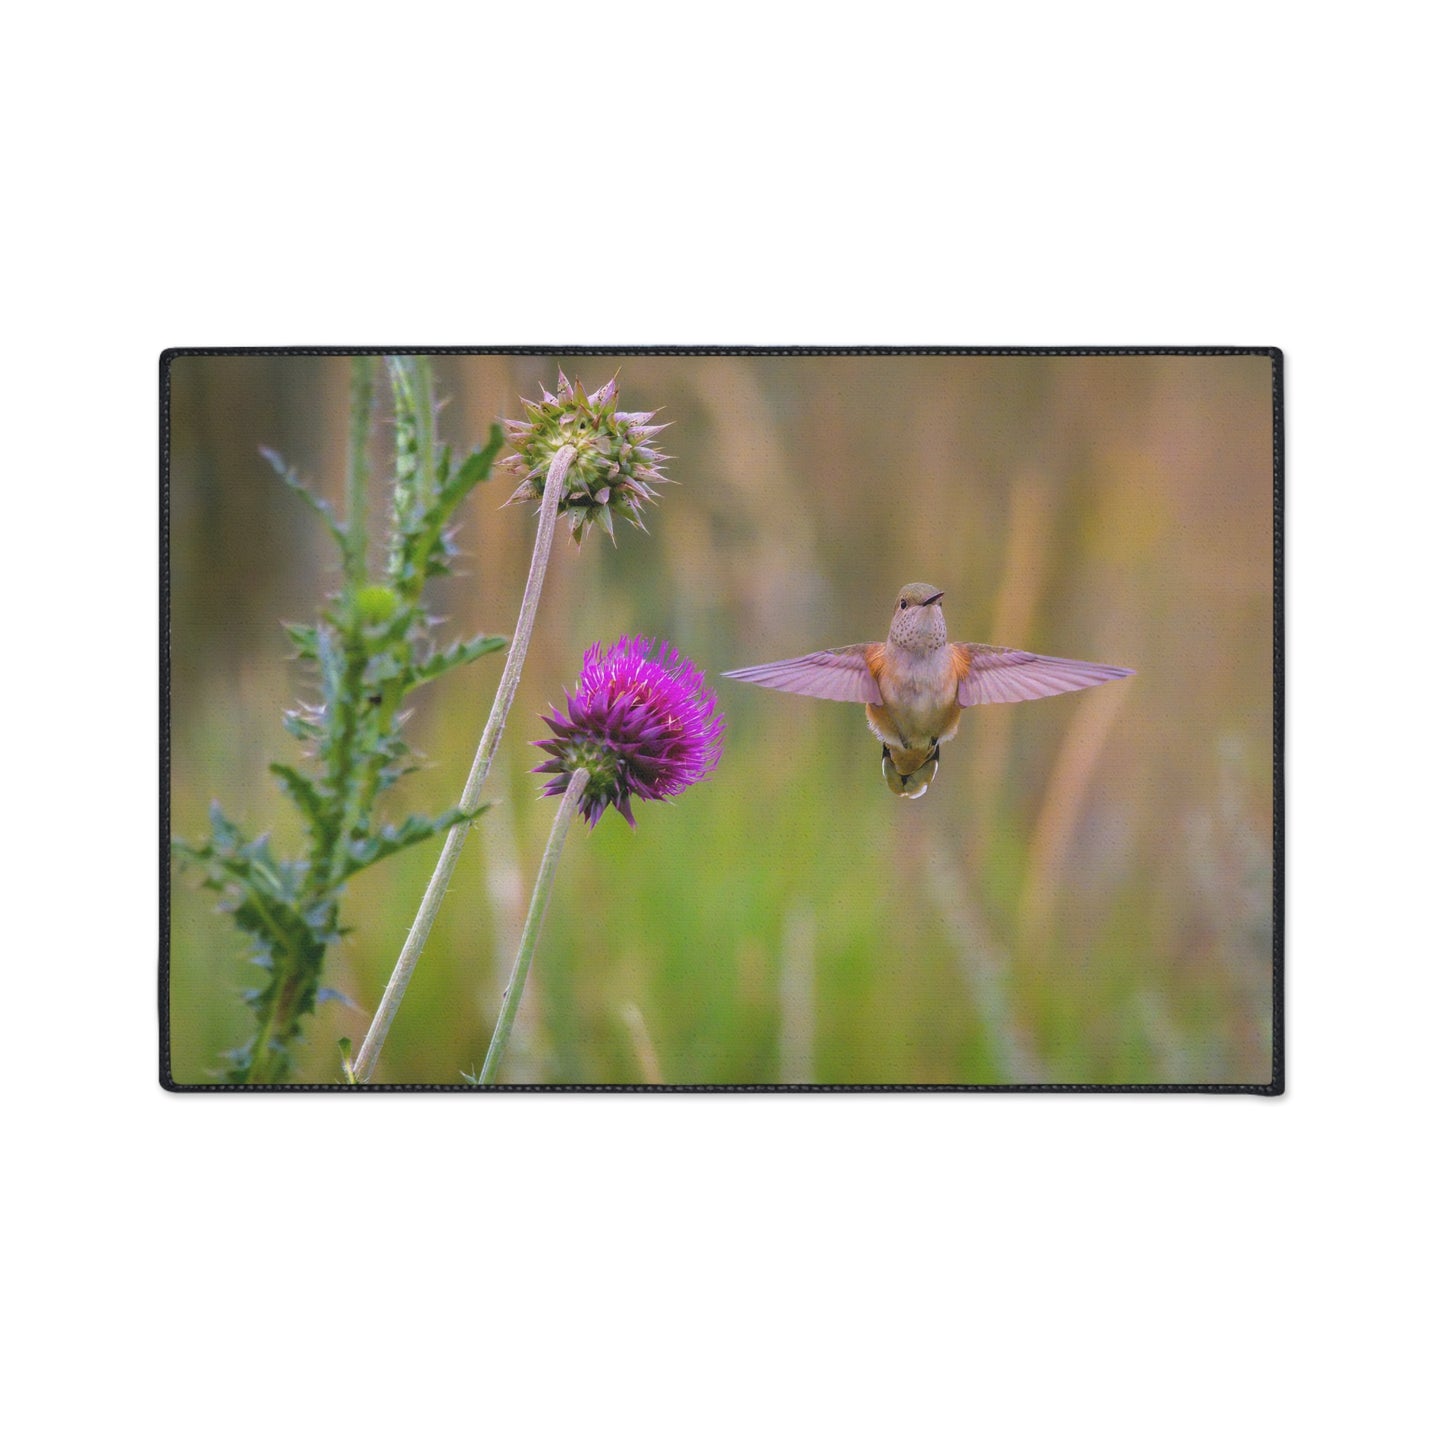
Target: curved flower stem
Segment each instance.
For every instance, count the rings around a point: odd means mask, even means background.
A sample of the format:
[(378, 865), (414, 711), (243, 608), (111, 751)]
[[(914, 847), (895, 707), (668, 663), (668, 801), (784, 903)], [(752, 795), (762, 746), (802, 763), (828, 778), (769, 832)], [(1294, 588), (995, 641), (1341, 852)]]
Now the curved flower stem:
[(564, 793), (545, 848), (514, 964), (485, 1061), (476, 1082), (483, 1085), (495, 1082), (520, 1003), (531, 961), (535, 951), (567, 833), (589, 778), (587, 770), (579, 768), (572, 773)]
[[(500, 741), (506, 718), (517, 690), (542, 589), (567, 471), (577, 451), (567, 444), (558, 449), (549, 468), (541, 505), (536, 541), (517, 624), (494, 702), (459, 803), (463, 811), (474, 811)], [(433, 925), (471, 823), (454, 824), (446, 836), (439, 860), (368, 1031), (351, 1067), (357, 1082), (368, 1083), (411, 977)]]

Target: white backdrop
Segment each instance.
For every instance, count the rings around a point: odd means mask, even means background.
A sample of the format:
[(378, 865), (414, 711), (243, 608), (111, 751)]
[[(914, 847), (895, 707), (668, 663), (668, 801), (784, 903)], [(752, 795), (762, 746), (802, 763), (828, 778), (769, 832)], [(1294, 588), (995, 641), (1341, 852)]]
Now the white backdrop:
[[(1362, 26), (1291, 5), (912, 7), (847, 15), (829, 6), (321, 6), (260, 0), (244, 8), (80, 6), (13, 16), (4, 109), (11, 146), (6, 313), (9, 906), (3, 1069), (13, 1438), (68, 1441), (117, 1430), (154, 1440), (1139, 1441), (1414, 1440), (1438, 1431), (1439, 1189), (1441, 974), (1437, 631), (1440, 615), (1438, 89), (1414, 7), (1385, 0)], [(1287, 1098), (172, 1098), (156, 1086), (156, 357), (169, 344), (703, 343), (1265, 344), (1287, 352), (1290, 652), (1289, 1089)]]

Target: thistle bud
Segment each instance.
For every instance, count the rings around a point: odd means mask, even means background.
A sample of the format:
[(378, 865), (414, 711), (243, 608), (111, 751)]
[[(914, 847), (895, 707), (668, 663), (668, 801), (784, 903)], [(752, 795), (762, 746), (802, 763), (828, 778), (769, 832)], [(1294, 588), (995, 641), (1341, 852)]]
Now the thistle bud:
[(657, 498), (654, 486), (668, 481), (659, 467), (670, 458), (654, 449), (652, 441), (666, 424), (650, 425), (654, 413), (618, 411), (616, 377), (590, 396), (579, 381), (570, 382), (560, 371), (556, 396), (544, 389), (540, 401), (523, 401), (527, 419), (504, 421), (504, 431), (515, 452), (501, 463), (523, 480), (508, 502), (541, 500), (552, 459), (562, 446), (571, 444), (576, 450), (559, 503), (559, 515), (565, 518), (574, 541), (580, 542), (595, 521), (615, 540), (613, 513), (620, 513), (642, 528), (641, 507)]

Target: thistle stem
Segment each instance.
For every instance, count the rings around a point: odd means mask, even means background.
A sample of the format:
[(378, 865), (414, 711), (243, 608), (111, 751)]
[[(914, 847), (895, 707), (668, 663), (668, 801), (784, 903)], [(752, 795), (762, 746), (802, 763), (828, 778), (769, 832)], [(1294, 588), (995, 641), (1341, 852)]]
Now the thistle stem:
[(373, 404), (373, 363), (370, 357), (357, 357), (352, 359), (350, 420), (348, 442), (346, 490), (347, 506), (343, 546), (344, 574), (348, 590), (354, 593), (366, 584), (367, 534), (368, 456), (367, 452)]
[[(519, 616), (499, 686), (460, 801), (461, 809), (475, 811), (517, 689), (539, 602), (567, 471), (577, 451), (567, 444), (555, 453), (546, 479), (533, 554)], [(460, 822), (448, 831), (435, 869), (376, 1012), (352, 1066), (357, 1081), (368, 1082), (439, 910), (471, 822)]]
[(562, 797), (543, 855), (514, 964), (490, 1045), (477, 1083), (483, 1085), (495, 1082), (519, 1007), (530, 965), (536, 948), (566, 836), (589, 778), (586, 769), (577, 768), (571, 775), (566, 792)]

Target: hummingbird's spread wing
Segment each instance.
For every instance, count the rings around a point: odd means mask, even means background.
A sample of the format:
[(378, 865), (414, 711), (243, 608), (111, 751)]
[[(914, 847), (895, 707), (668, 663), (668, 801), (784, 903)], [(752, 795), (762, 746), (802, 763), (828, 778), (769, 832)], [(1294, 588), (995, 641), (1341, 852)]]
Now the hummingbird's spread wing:
[(882, 643), (864, 643), (728, 672), (724, 676), (779, 690), (830, 700), (883, 705), (874, 669), (882, 654)]
[(1079, 690), (1133, 674), (1133, 669), (1033, 654), (1028, 652), (982, 644), (955, 644), (953, 648), (959, 678), (958, 699), (961, 706), (1028, 700)]

